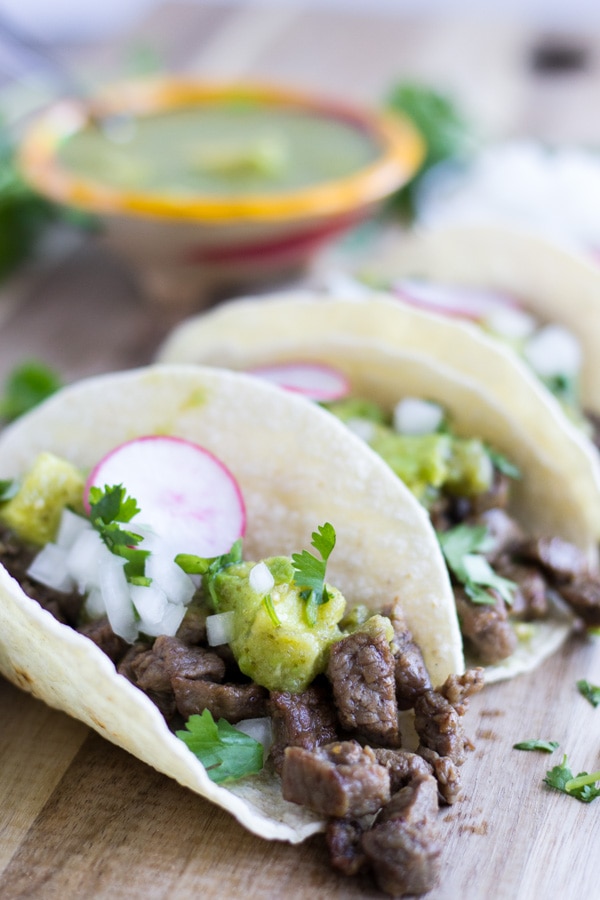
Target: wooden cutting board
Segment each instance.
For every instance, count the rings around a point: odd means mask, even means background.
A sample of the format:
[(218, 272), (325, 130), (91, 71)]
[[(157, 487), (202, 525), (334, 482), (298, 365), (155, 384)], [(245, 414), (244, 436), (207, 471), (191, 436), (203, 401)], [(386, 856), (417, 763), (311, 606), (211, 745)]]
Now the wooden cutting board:
[[(349, 880), (329, 870), (323, 840), (319, 834), (298, 846), (264, 841), (245, 831), (232, 817), (110, 744), (69, 717), (48, 708), (4, 681), (0, 681), (0, 898), (24, 898), (169, 898), (272, 897), (301, 898), (318, 895), (334, 898), (383, 897), (366, 879)], [(575, 682), (582, 677), (600, 684), (600, 659), (597, 643), (573, 638), (566, 648), (532, 674), (489, 687), (473, 700), (465, 724), (477, 747), (463, 767), (464, 799), (439, 813), (444, 844), (442, 884), (427, 896), (431, 900), (592, 900), (600, 895), (596, 865), (600, 838), (600, 799), (587, 805), (544, 786), (544, 774), (567, 754), (574, 772), (600, 770), (600, 712), (578, 693)], [(513, 743), (532, 738), (556, 739), (561, 747), (551, 755), (512, 749)]]

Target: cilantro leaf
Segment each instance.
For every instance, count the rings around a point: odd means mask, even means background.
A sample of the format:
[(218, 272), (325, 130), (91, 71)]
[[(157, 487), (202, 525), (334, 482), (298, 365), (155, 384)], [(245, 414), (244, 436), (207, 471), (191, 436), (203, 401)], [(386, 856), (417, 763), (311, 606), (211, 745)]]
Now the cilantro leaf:
[(576, 685), (580, 693), (595, 707), (600, 706), (600, 686), (592, 685), (588, 680), (582, 679), (577, 681)]
[(303, 589), (300, 594), (306, 603), (306, 617), (309, 625), (313, 626), (316, 622), (316, 615), (317, 607), (328, 602), (330, 598), (325, 583), (326, 564), (335, 546), (336, 540), (335, 530), (330, 523), (326, 523), (322, 526), (319, 526), (317, 532), (313, 532), (311, 544), (321, 555), (321, 561), (305, 549), (300, 553), (292, 554), (292, 564), (295, 570), (294, 579), (295, 583)]
[(230, 725), (224, 718), (215, 722), (209, 710), (205, 709), (201, 715), (192, 715), (185, 724), (186, 731), (177, 731), (176, 736), (181, 739), (204, 766), (210, 779), (218, 784), (239, 779), (245, 776), (259, 772), (263, 766), (264, 749), (261, 743)]
[(486, 451), (496, 469), (503, 474), (513, 479), (517, 480), (521, 478), (522, 474), (519, 468), (503, 454), (493, 448), (486, 446)]
[(515, 583), (496, 574), (482, 553), (491, 547), (491, 538), (485, 526), (470, 526), (462, 524), (443, 532), (438, 532), (438, 539), (448, 566), (456, 579), (464, 585), (466, 593), (473, 602), (479, 604), (493, 604), (495, 599), (488, 589), (495, 589), (507, 604), (511, 604), (516, 587)]
[(7, 421), (13, 421), (40, 403), (59, 389), (62, 385), (62, 381), (59, 375), (43, 363), (35, 360), (31, 360), (23, 363), (12, 370), (6, 378), (3, 395), (0, 399), (0, 417)]
[(10, 500), (18, 493), (19, 485), (18, 481), (14, 479), (5, 479), (0, 481), (0, 502), (4, 502)]
[(537, 750), (549, 753), (553, 752), (559, 747), (559, 743), (555, 741), (550, 741), (533, 739), (514, 744), (512, 748), (527, 751), (532, 751)]
[(600, 795), (600, 786), (596, 786), (600, 779), (600, 772), (589, 773), (584, 772), (575, 777), (568, 765), (567, 755), (564, 755), (561, 764), (548, 771), (544, 780), (547, 785), (557, 790), (584, 802), (590, 802)]
[(150, 551), (137, 548), (142, 536), (132, 531), (121, 528), (119, 523), (126, 523), (140, 511), (135, 500), (127, 496), (123, 485), (105, 486), (103, 490), (95, 486), (90, 488), (89, 496), (90, 506), (90, 521), (110, 551), (126, 560), (124, 571), (128, 582), (149, 586), (151, 580), (145, 577), (145, 563)]

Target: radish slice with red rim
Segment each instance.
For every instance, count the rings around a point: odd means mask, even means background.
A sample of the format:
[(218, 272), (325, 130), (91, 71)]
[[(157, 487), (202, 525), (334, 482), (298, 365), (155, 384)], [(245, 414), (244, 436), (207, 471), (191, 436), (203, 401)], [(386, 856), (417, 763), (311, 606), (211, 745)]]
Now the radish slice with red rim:
[(140, 512), (131, 521), (148, 526), (173, 549), (173, 553), (188, 553), (210, 558), (228, 552), (235, 541), (244, 535), (246, 520), (244, 501), (236, 479), (226, 466), (205, 448), (183, 439), (169, 436), (145, 436), (120, 445), (105, 456), (93, 469), (86, 484), (86, 499), (91, 486), (101, 487), (123, 485), (128, 495), (136, 499)]
[(303, 395), (309, 399), (317, 401), (330, 401), (340, 399), (348, 395), (350, 391), (349, 379), (340, 371), (323, 363), (317, 363), (300, 361), (258, 366), (247, 370), (249, 374), (265, 379), (283, 388)]
[(403, 301), (432, 312), (479, 321), (489, 316), (497, 310), (502, 310), (507, 308), (518, 309), (521, 305), (513, 298), (500, 292), (464, 286), (447, 285), (415, 279), (404, 279), (393, 283), (392, 288), (394, 294)]

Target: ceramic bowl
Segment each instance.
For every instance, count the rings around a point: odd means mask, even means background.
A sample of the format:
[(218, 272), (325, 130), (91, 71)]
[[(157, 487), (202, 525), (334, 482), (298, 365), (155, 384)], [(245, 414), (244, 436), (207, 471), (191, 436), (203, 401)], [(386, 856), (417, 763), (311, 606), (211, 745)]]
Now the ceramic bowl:
[[(35, 189), (54, 201), (95, 214), (100, 220), (104, 240), (135, 267), (150, 297), (192, 305), (210, 283), (246, 284), (279, 279), (305, 265), (319, 248), (373, 213), (384, 200), (408, 181), (417, 172), (424, 155), (423, 139), (408, 120), (283, 88), (243, 84), (212, 85), (188, 80), (167, 78), (121, 84), (86, 102), (66, 100), (56, 103), (29, 125), (20, 147), (20, 163), (24, 176)], [(250, 103), (275, 113), (282, 110), (315, 115), (348, 129), (372, 142), (371, 158), (352, 171), (332, 176), (299, 187), (239, 192), (180, 192), (162, 188), (116, 185), (97, 173), (91, 163), (83, 173), (66, 165), (60, 150), (84, 128), (112, 123), (133, 127), (144, 118), (178, 110)], [(128, 154), (127, 141), (113, 129), (121, 154)]]

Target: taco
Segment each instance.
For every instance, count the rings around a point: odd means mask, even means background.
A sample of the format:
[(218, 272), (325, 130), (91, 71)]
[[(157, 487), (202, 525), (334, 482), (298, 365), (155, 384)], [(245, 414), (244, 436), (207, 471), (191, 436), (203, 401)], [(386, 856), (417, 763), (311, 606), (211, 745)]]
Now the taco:
[(368, 266), (360, 275), (367, 283), (388, 291), (402, 301), (424, 309), (468, 319), (515, 351), (559, 401), (569, 416), (600, 446), (600, 383), (597, 361), (600, 344), (600, 274), (594, 261), (534, 233), (491, 224), (476, 225), (452, 225), (421, 231), (387, 244), (379, 256), (371, 259)]
[[(312, 760), (310, 741), (325, 753), (343, 753), (347, 771), (366, 772), (359, 815), (373, 811), (391, 791), (388, 764), (378, 760), (377, 740), (392, 757), (399, 744), (396, 658), (412, 656), (412, 677), (420, 681), (422, 698), (402, 703), (405, 710), (433, 700), (457, 720), (453, 746), (447, 752), (423, 735), (417, 773), (430, 791), (436, 764), (459, 766), (467, 746), (457, 722), (466, 696), (481, 687), (477, 674), (466, 674), (449, 581), (430, 521), (413, 496), (372, 451), (324, 410), (247, 375), (193, 366), (155, 366), (91, 379), (69, 386), (11, 425), (0, 435), (0, 470), (2, 474), (0, 600), (0, 672), (18, 686), (86, 723), (111, 741), (230, 812), (245, 826), (262, 837), (296, 842), (323, 828), (329, 808), (303, 808), (289, 772), (286, 800), (271, 759), (243, 768), (250, 751), (243, 745), (233, 762), (198, 750), (211, 740), (238, 746), (246, 720), (274, 719), (282, 728), (274, 736), (284, 780), (286, 743)], [(378, 656), (386, 693), (361, 721), (362, 701), (349, 693), (340, 701), (336, 686), (361, 679), (364, 653)], [(306, 701), (294, 736), (288, 706)], [(332, 816), (338, 819), (349, 811), (343, 789)], [(330, 700), (345, 711), (342, 737)], [(305, 734), (310, 717), (316, 717), (316, 737)], [(446, 697), (432, 688), (446, 683)], [(320, 768), (335, 763), (317, 758)]]
[[(453, 579), (463, 635), (471, 661), (486, 664), (486, 681), (510, 677), (536, 666), (559, 646), (570, 630), (569, 612), (592, 628), (600, 624), (597, 547), (600, 506), (597, 454), (579, 430), (568, 421), (557, 403), (512, 353), (470, 324), (426, 313), (382, 296), (365, 302), (320, 296), (288, 296), (237, 300), (184, 322), (170, 336), (160, 351), (160, 359), (223, 365), (279, 380), (304, 372), (306, 391), (343, 419), (386, 459), (428, 510), (437, 529)], [(418, 407), (404, 426), (398, 424), (408, 401)], [(331, 394), (315, 392), (307, 373)]]

